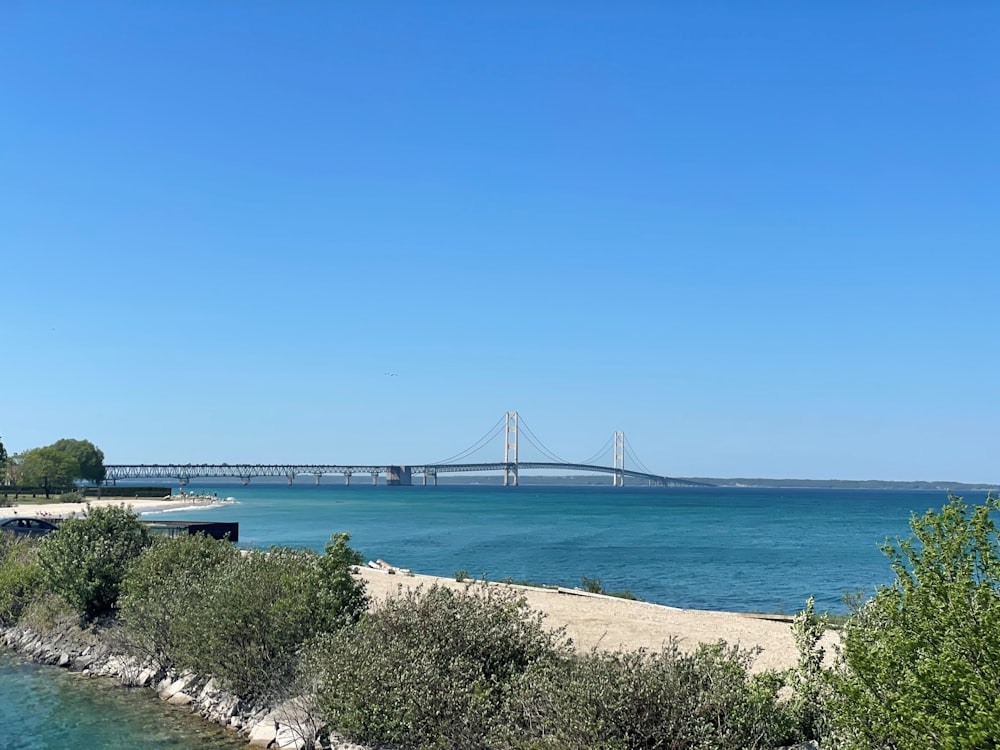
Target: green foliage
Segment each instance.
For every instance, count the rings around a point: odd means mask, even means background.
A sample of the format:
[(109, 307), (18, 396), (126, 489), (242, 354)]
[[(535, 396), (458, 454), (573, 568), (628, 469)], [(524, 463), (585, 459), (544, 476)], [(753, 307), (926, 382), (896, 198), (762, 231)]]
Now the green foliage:
[(73, 479), (80, 479), (97, 484), (105, 480), (104, 453), (88, 440), (61, 439), (50, 445), (51, 448), (75, 459), (79, 468)]
[(470, 577), (468, 571), (463, 568), (454, 573), (454, 578), (456, 582), (463, 582), (468, 581)]
[(845, 748), (978, 748), (995, 746), (1000, 725), (1000, 590), (1000, 564), (995, 526), (990, 514), (1000, 508), (998, 498), (990, 497), (981, 505), (968, 507), (961, 498), (952, 496), (942, 510), (911, 518), (912, 538), (883, 546), (897, 578), (892, 585), (880, 589), (874, 598), (853, 617), (844, 629), (844, 670), (835, 681), (837, 695), (833, 715), (836, 736)]
[(1, 438), (0, 441), (0, 482), (5, 482), (9, 457)]
[(241, 553), (232, 544), (201, 534), (172, 537), (159, 537), (134, 561), (122, 583), (120, 610), (132, 650), (153, 658), (164, 668), (195, 662), (195, 658), (190, 653), (192, 645), (199, 636), (197, 619), (191, 616), (191, 604), (194, 598), (205, 595), (206, 578), (220, 567), (233, 561)]
[(318, 694), (319, 708), (335, 728), (362, 741), (405, 743), (409, 746), (469, 748), (483, 747), (497, 722), (505, 688), (522, 672), (566, 649), (562, 634), (548, 632), (542, 625), (541, 615), (529, 610), (524, 600), (509, 591), (481, 585), (462, 592), (436, 586), (409, 592), (387, 601), (353, 627), (324, 638), (313, 652), (312, 666), (325, 676)]
[(825, 650), (819, 643), (829, 627), (829, 618), (828, 614), (816, 615), (814, 608), (814, 598), (810, 597), (804, 610), (795, 617), (792, 627), (798, 653), (798, 664), (788, 677), (792, 688), (792, 695), (789, 701), (789, 709), (800, 734), (800, 739), (810, 739), (822, 737), (827, 731), (827, 708), (829, 700), (829, 673), (824, 666)]
[(46, 497), (55, 489), (71, 487), (74, 480), (80, 473), (80, 464), (74, 456), (50, 446), (28, 450), (19, 456), (19, 480), (21, 484), (43, 487)]
[(778, 696), (784, 681), (774, 672), (751, 676), (748, 670), (754, 654), (724, 644), (702, 645), (692, 653), (683, 652), (674, 641), (657, 653), (638, 652), (592, 653), (584, 656), (549, 662), (524, 674), (507, 698), (506, 736), (495, 737), (494, 746), (534, 748), (599, 748), (610, 750), (641, 748), (664, 748), (710, 750), (721, 748), (771, 748), (793, 738), (793, 720)]
[(83, 619), (91, 619), (112, 612), (117, 602), (121, 583), (131, 562), (151, 543), (148, 531), (135, 514), (123, 506), (91, 509), (88, 505), (86, 517), (66, 519), (58, 530), (46, 536), (41, 544), (40, 561), (46, 585), (65, 600)]
[(237, 695), (250, 700), (266, 700), (280, 694), (292, 682), (298, 670), (298, 656), (304, 645), (319, 635), (357, 621), (368, 604), (363, 585), (352, 578), (349, 569), (360, 561), (360, 555), (347, 544), (349, 536), (343, 533), (332, 537), (322, 557), (311, 551), (282, 548), (242, 553), (227, 543), (199, 536), (162, 540), (144, 554), (129, 571), (121, 610), (132, 638), (133, 647), (165, 664), (214, 675)]
[(27, 606), (42, 590), (42, 572), (38, 558), (39, 541), (33, 538), (4, 533), (0, 535), (0, 624), (7, 625), (17, 621)]
[(317, 632), (330, 632), (358, 621), (369, 605), (369, 599), (365, 591), (364, 584), (352, 575), (352, 569), (364, 562), (361, 554), (349, 546), (350, 537), (348, 533), (339, 533), (333, 535), (325, 546), (324, 555), (319, 558), (315, 582), (317, 603), (320, 612), (317, 623)]
[(61, 439), (51, 445), (26, 451), (17, 457), (14, 476), (17, 483), (22, 485), (42, 487), (47, 497), (54, 490), (71, 488), (75, 480), (83, 480), (99, 483), (105, 479), (104, 453), (88, 440)]

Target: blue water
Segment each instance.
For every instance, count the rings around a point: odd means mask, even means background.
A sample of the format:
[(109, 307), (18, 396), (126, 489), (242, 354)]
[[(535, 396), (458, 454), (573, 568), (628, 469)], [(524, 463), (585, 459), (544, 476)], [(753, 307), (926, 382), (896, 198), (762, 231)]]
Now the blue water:
[[(812, 594), (819, 610), (846, 611), (841, 599), (846, 590), (871, 590), (891, 580), (891, 571), (879, 547), (887, 538), (908, 535), (909, 514), (945, 504), (945, 492), (860, 490), (708, 488), (496, 486), (378, 487), (367, 485), (315, 484), (301, 481), (297, 484), (197, 485), (191, 490), (237, 497), (238, 504), (163, 516), (239, 521), (242, 546), (282, 545), (320, 549), (332, 532), (350, 531), (353, 545), (368, 559), (381, 558), (419, 573), (449, 576), (462, 569), (477, 578), (525, 580), (578, 587), (583, 576), (600, 579), (606, 590), (629, 590), (640, 599), (680, 607), (755, 612), (798, 611)], [(967, 496), (968, 501), (980, 500), (986, 493)]]
[(245, 747), (245, 742), (192, 714), (189, 709), (169, 705), (159, 700), (153, 691), (144, 689), (123, 689), (109, 681), (90, 679), (53, 667), (45, 667), (30, 663), (17, 656), (0, 652), (0, 749), (9, 750), (121, 750), (126, 748), (140, 750), (234, 750)]
[[(845, 590), (866, 590), (891, 581), (891, 571), (878, 546), (888, 538), (909, 535), (909, 514), (945, 504), (947, 493), (923, 491), (630, 488), (526, 486), (515, 488), (484, 486), (397, 487), (300, 483), (292, 486), (273, 484), (201, 484), (188, 489), (237, 498), (236, 504), (150, 516), (158, 518), (239, 521), (242, 546), (285, 545), (320, 549), (332, 533), (345, 530), (366, 559), (380, 558), (420, 573), (449, 576), (464, 568), (472, 576), (577, 586), (584, 575), (600, 579), (606, 590), (628, 589), (641, 599), (680, 607), (763, 612), (795, 612), (814, 594), (818, 609), (844, 612), (841, 596)], [(240, 747), (215, 728), (163, 704), (150, 691), (107, 688), (51, 667), (39, 667), (0, 653), (0, 747), (13, 750), (135, 748), (142, 750)], [(968, 501), (980, 501), (986, 493), (966, 493)]]

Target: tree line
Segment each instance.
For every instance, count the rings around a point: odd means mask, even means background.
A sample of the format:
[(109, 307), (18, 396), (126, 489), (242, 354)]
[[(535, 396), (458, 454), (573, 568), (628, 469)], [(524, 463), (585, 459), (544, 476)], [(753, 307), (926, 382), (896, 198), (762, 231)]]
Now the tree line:
[(60, 439), (50, 445), (31, 449), (9, 456), (0, 439), (0, 477), (8, 488), (18, 494), (26, 489), (43, 491), (47, 499), (54, 492), (63, 492), (74, 489), (75, 483), (83, 481), (99, 485), (106, 477), (103, 452), (88, 440)]

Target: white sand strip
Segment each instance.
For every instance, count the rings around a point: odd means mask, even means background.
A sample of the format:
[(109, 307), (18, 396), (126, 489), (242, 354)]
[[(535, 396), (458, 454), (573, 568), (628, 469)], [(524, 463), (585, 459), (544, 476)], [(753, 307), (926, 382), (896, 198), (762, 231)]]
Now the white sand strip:
[[(586, 652), (594, 648), (605, 650), (634, 650), (642, 648), (656, 652), (673, 636), (683, 649), (692, 649), (702, 642), (712, 643), (723, 640), (732, 645), (738, 644), (745, 649), (760, 648), (761, 652), (754, 662), (754, 671), (794, 667), (798, 659), (790, 621), (736, 613), (682, 609), (563, 589), (555, 590), (490, 582), (493, 586), (510, 586), (522, 593), (531, 608), (545, 614), (547, 625), (553, 628), (565, 627), (578, 652)], [(383, 571), (362, 567), (358, 574), (366, 583), (368, 591), (376, 601), (396, 594), (401, 590), (422, 585), (428, 587), (434, 583), (457, 589), (482, 583), (457, 582), (452, 578), (441, 578), (423, 575), (389, 574)], [(823, 641), (829, 657), (839, 637), (832, 630)]]
[(173, 496), (168, 500), (157, 498), (116, 497), (88, 498), (86, 502), (78, 503), (69, 503), (19, 504), (8, 507), (0, 507), (0, 519), (16, 516), (24, 517), (61, 518), (84, 514), (88, 503), (91, 507), (126, 506), (138, 513), (210, 506), (224, 502), (221, 498), (210, 498), (202, 496)]

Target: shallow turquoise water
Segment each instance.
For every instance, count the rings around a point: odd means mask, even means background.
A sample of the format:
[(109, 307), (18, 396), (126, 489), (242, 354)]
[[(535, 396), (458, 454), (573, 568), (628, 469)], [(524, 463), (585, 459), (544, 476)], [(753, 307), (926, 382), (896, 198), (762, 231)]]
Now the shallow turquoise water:
[(109, 681), (89, 679), (55, 667), (45, 667), (27, 662), (17, 656), (0, 652), (0, 748), (6, 750), (121, 750), (134, 748), (138, 750), (234, 750), (245, 747), (245, 743), (191, 714), (190, 710), (165, 704), (151, 690), (122, 688)]

